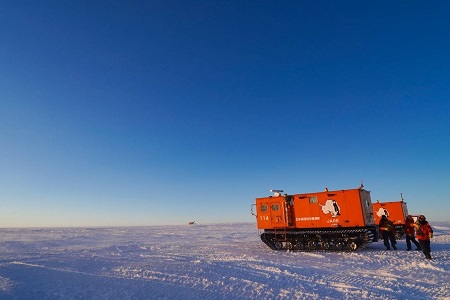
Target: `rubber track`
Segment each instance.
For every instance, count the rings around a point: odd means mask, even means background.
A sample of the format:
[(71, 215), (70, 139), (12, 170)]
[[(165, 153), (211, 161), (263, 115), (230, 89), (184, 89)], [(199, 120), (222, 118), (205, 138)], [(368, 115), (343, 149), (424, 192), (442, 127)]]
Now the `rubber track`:
[(273, 250), (282, 250), (280, 249), (275, 248), (273, 243), (266, 239), (266, 234), (264, 233), (263, 232), (260, 236), (261, 240), (269, 247)]
[(355, 234), (365, 234), (363, 241), (363, 243), (359, 244), (357, 249), (353, 250), (346, 247), (341, 249), (337, 249), (333, 248), (325, 249), (317, 248), (319, 249), (295, 249), (291, 251), (310, 252), (352, 252), (357, 251), (363, 249), (373, 242), (373, 232), (367, 229), (348, 229), (346, 230), (318, 230), (296, 231), (286, 231), (280, 230), (276, 231), (272, 230), (267, 230), (259, 236), (263, 242), (269, 247), (273, 250), (289, 250), (285, 248), (277, 249), (272, 241), (268, 239), (268, 235), (273, 235), (277, 232), (277, 235), (282, 235), (286, 234), (286, 236), (305, 235), (317, 236), (318, 235), (324, 236), (329, 235), (335, 235), (350, 234), (350, 239), (356, 238)]

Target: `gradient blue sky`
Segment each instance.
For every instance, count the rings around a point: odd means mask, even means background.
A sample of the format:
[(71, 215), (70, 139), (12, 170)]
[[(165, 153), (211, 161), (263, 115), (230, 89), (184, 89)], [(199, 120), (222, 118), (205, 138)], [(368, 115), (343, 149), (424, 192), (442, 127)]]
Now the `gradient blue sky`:
[(283, 189), (290, 194), (359, 187), (361, 179), (374, 200), (398, 201), (402, 192), (411, 213), (424, 213), (430, 221), (449, 221), (450, 147), (450, 1), (66, 1), (20, 1), (4, 0), (0, 4), (0, 227), (43, 226), (96, 226), (174, 224), (255, 221), (249, 210), (255, 198), (268, 195), (271, 188)]

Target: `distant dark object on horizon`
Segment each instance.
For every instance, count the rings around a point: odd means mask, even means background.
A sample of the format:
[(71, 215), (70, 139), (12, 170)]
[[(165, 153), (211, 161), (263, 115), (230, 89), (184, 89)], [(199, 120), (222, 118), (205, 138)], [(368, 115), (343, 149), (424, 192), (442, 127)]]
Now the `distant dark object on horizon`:
[(192, 221), (187, 224), (191, 225), (195, 224), (195, 221)]

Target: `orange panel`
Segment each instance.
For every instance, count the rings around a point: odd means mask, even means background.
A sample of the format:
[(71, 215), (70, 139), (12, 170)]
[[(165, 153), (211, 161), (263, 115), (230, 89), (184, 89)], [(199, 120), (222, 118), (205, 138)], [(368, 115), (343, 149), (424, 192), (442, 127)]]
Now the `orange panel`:
[(351, 190), (344, 190), (320, 192), (314, 193), (293, 195), (294, 201), (294, 206), (295, 228), (322, 228), (345, 227), (353, 227), (373, 225), (372, 209), (369, 192), (361, 189), (355, 189)]
[(374, 219), (376, 224), (379, 224), (382, 215), (386, 215), (395, 225), (404, 224), (406, 217), (408, 213), (406, 202), (402, 201), (384, 202), (377, 202), (373, 203)]
[(287, 226), (286, 219), (286, 213), (285, 209), (286, 205), (284, 197), (268, 197), (264, 198), (260, 198), (256, 199), (257, 223), (257, 228), (260, 229), (280, 228), (284, 228)]

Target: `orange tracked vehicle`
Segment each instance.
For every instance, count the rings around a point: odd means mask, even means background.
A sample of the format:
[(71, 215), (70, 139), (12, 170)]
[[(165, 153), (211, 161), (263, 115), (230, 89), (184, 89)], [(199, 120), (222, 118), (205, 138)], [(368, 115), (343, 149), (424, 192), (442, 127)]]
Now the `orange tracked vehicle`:
[(251, 206), (251, 213), (257, 218), (257, 227), (262, 241), (273, 250), (324, 251), (354, 251), (365, 247), (372, 242), (377, 240), (377, 227), (374, 221), (370, 192), (361, 188), (353, 189), (329, 191), (289, 195), (280, 190), (271, 190), (275, 195), (256, 199), (256, 203)]
[(403, 197), (401, 201), (383, 202), (378, 201), (373, 204), (374, 218), (375, 224), (379, 224), (381, 218), (384, 214), (390, 220), (394, 223), (396, 234), (396, 238), (399, 239), (403, 238), (404, 234), (404, 227), (406, 218), (408, 214), (407, 204), (403, 201)]

